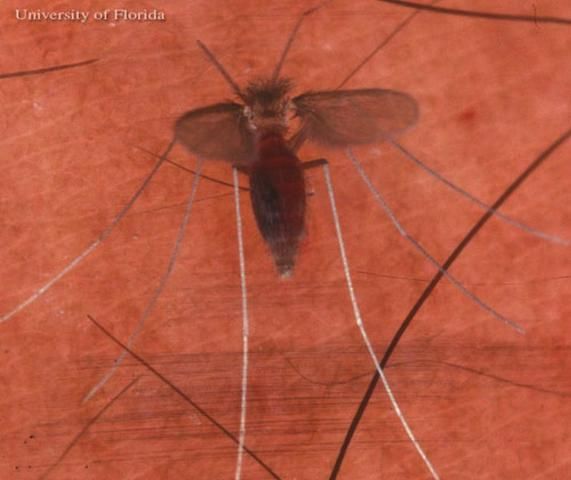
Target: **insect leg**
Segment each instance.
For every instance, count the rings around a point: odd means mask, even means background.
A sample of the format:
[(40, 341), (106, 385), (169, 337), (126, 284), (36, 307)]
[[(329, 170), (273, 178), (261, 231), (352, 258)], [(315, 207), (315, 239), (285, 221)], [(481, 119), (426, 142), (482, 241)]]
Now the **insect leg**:
[(334, 190), (327, 160), (323, 159), (319, 159), (304, 164), (306, 168), (322, 167), (327, 188), (337, 239), (347, 287), (352, 306), (354, 318), (359, 329), (366, 347), (372, 359), (379, 376), (393, 408), (407, 435), (425, 464), (433, 479), (438, 480), (440, 477), (424, 451), (415, 437), (402, 412), (389, 383), (379, 362), (364, 325), (353, 284), (343, 238), (334, 194)]
[[(200, 173), (204, 159), (199, 158), (197, 164), (196, 171), (197, 173), (194, 178), (183, 217), (179, 229), (166, 269), (161, 278), (159, 284), (152, 294), (138, 322), (127, 341), (129, 348), (134, 342), (143, 329), (145, 322), (152, 311), (166, 284), (174, 268), (178, 255), (190, 217), (195, 196), (200, 178)], [(83, 399), (82, 402), (86, 402), (111, 378), (128, 353), (123, 349), (114, 362), (112, 366), (96, 385), (92, 388)]]
[(411, 236), (407, 232), (397, 219), (395, 215), (365, 172), (362, 166), (355, 156), (350, 148), (347, 148), (346, 153), (377, 202), (385, 212), (395, 227), (404, 238), (411, 243), (418, 252), (431, 263), (459, 290), (476, 304), (497, 319), (505, 323), (519, 333), (525, 333), (524, 328), (516, 322), (504, 316), (483, 301), (469, 290), (453, 276), (433, 257), (422, 247), (420, 243)]
[(7, 321), (36, 300), (45, 293), (62, 278), (73, 269), (85, 258), (92, 252), (111, 234), (115, 227), (124, 217), (149, 184), (161, 166), (166, 160), (175, 143), (174, 138), (153, 168), (133, 195), (119, 213), (115, 216), (111, 222), (89, 246), (82, 252), (71, 260), (60, 272), (55, 275), (29, 297), (4, 315), (0, 316), (0, 324)]
[(240, 206), (240, 191), (238, 175), (238, 169), (234, 166), (233, 171), (234, 195), (235, 202), (239, 260), (240, 270), (241, 295), (242, 313), (242, 332), (243, 350), (242, 369), (241, 392), (240, 425), (238, 449), (236, 468), (235, 475), (235, 480), (240, 480), (242, 468), (246, 430), (247, 396), (248, 374), (248, 353), (249, 323), (245, 261), (243, 242), (242, 220)]
[(406, 158), (430, 175), (445, 185), (449, 188), (463, 196), (478, 206), (483, 209), (509, 224), (529, 234), (551, 242), (567, 246), (571, 245), (571, 241), (567, 239), (557, 236), (548, 234), (524, 224), (513, 218), (500, 212), (489, 205), (483, 202), (459, 186), (455, 184), (427, 165), (419, 159), (394, 139), (387, 139), (387, 141), (403, 154)]

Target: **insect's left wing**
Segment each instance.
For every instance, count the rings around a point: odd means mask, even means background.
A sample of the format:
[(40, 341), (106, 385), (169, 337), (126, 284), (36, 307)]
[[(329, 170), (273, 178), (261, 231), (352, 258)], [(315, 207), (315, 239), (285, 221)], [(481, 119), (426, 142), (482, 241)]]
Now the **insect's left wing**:
[(378, 89), (363, 89), (359, 90), (340, 90), (304, 93), (292, 100), (296, 110), (296, 114), (302, 119), (302, 136), (312, 141), (336, 147), (373, 143), (400, 134), (414, 125), (418, 118), (418, 106), (416, 101), (408, 95), (398, 91)]
[(231, 102), (212, 105), (187, 112), (176, 121), (175, 128), (176, 139), (182, 143), (190, 152), (202, 158), (228, 161), (237, 166), (246, 166), (253, 161), (253, 137), (247, 128), (242, 105)]

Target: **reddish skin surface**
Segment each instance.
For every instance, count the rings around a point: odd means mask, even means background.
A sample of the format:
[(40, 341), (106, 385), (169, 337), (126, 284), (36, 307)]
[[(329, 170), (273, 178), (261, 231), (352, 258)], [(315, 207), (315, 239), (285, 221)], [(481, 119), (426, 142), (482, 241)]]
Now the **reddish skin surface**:
[[(271, 2), (265, 11), (255, 1), (168, 1), (167, 23), (22, 23), (13, 19), (14, 4), (0, 7), (2, 72), (101, 58), (95, 66), (0, 82), (2, 139), (1, 311), (5, 312), (24, 299), (90, 243), (122, 207), (156, 160), (138, 148), (160, 153), (170, 141), (174, 120), (186, 111), (231, 97), (230, 91), (193, 42), (199, 37), (217, 54), (239, 84), (271, 71), (289, 30), (308, 3), (300, 1)], [(90, 313), (123, 341), (128, 337), (165, 266), (193, 177), (166, 164), (152, 185), (104, 245), (38, 301), (1, 326), (0, 478), (37, 479), (62, 453), (76, 434), (135, 376), (144, 376), (106, 411), (49, 477), (55, 479), (232, 478), (236, 455), (234, 444), (131, 358), (93, 400), (82, 406), (80, 400), (114, 360), (119, 349), (85, 317)], [(442, 282), (414, 320), (386, 372), (409, 422), (443, 479), (570, 478), (571, 408), (569, 308), (571, 257), (568, 249), (548, 244), (494, 220), (481, 231), (451, 269), (456, 276), (498, 310), (525, 325), (528, 333), (521, 337), (473, 305), (446, 282)], [(421, 120), (401, 141), (426, 162), (485, 201), (492, 202), (520, 172), (569, 127), (569, 29), (563, 26), (506, 23), (422, 13), (347, 86), (396, 88), (415, 96), (421, 107)], [(308, 232), (291, 281), (279, 280), (243, 193), (244, 222), (251, 316), (251, 350), (247, 444), (284, 479), (327, 479), (347, 427), (374, 370), (352, 319), (321, 175), (309, 173)], [(240, 295), (233, 205), (229, 188), (203, 181), (174, 274), (134, 348), (233, 433), (238, 433), (241, 358)], [(302, 161), (325, 156), (330, 160), (348, 252), (365, 321), (379, 356), (433, 274), (433, 269), (401, 239), (371, 199), (348, 161), (339, 153), (306, 144), (299, 153)], [(333, 87), (408, 14), (408, 10), (371, 1), (338, 1), (306, 20), (283, 71), (298, 82), (295, 92)], [(434, 182), (387, 146), (375, 145), (356, 152), (409, 231), (437, 258), (443, 261), (481, 215), (480, 210)], [(363, 418), (339, 479), (426, 479), (427, 473), (379, 388)], [(570, 144), (564, 144), (514, 195), (502, 210), (542, 230), (571, 238)], [(464, 1), (462, 8), (531, 14), (571, 16), (565, 1)], [(245, 456), (244, 479), (270, 478), (259, 465)], [(207, 164), (206, 173), (230, 181), (226, 164)], [(171, 157), (191, 167), (194, 161), (179, 145)], [(48, 9), (51, 1), (42, 0), (27, 7)], [(97, 10), (98, 2), (84, 2), (82, 9)], [(450, 366), (479, 370), (496, 378)]]

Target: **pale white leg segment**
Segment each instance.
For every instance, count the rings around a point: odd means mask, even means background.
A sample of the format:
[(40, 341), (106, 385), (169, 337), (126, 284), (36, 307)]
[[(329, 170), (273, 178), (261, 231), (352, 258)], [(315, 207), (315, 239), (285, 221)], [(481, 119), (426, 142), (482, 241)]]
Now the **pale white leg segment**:
[(238, 170), (233, 167), (233, 176), (238, 244), (240, 272), (241, 292), (242, 318), (242, 330), (243, 352), (241, 383), (241, 397), (239, 438), (235, 476), (235, 480), (240, 480), (242, 469), (246, 431), (247, 396), (248, 374), (248, 354), (249, 322), (247, 296), (247, 290), (244, 249), (243, 244), (243, 235), (240, 205), (240, 193), (238, 175)]
[(394, 410), (402, 425), (406, 433), (434, 479), (439, 480), (439, 476), (426, 454), (415, 437), (402, 412), (398, 404), (374, 350), (367, 333), (361, 315), (353, 285), (343, 239), (334, 194), (333, 186), (329, 170), (329, 166), (326, 163), (323, 168), (326, 183), (334, 222), (337, 239), (345, 277), (355, 319), (362, 336), (365, 344), (372, 358), (377, 371)]

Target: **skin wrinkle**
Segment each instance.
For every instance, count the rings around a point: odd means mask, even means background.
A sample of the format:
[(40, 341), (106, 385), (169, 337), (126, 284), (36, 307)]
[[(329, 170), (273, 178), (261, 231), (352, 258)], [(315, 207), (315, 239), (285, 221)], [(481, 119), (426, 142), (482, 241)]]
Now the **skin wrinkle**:
[[(491, 373), (471, 367), (451, 362), (432, 360), (413, 360), (409, 361), (396, 362), (386, 366), (385, 369), (392, 369), (400, 367), (419, 364), (423, 366), (429, 364), (444, 366), (454, 369), (462, 370), (475, 375), (485, 377), (500, 383), (549, 395), (565, 398), (571, 397), (571, 392), (557, 391), (559, 390), (545, 388), (530, 384), (519, 382)], [(310, 384), (321, 386), (331, 387), (353, 383), (366, 377), (371, 377), (369, 372), (356, 375), (344, 380), (325, 382), (315, 379), (313, 379), (302, 373), (300, 369), (294, 364), (290, 358), (286, 357), (286, 361), (299, 376)]]

